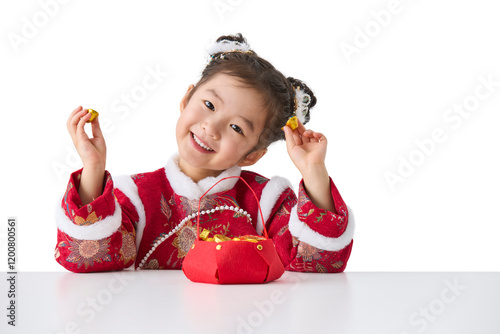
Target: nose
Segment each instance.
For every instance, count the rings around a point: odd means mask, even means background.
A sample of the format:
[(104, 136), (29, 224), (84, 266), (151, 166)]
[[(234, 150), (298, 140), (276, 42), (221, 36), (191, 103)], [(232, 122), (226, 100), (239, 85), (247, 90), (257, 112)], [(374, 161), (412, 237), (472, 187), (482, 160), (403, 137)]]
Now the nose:
[(212, 138), (214, 140), (218, 140), (220, 137), (220, 132), (218, 128), (217, 122), (213, 119), (208, 119), (201, 123), (201, 127), (207, 136)]

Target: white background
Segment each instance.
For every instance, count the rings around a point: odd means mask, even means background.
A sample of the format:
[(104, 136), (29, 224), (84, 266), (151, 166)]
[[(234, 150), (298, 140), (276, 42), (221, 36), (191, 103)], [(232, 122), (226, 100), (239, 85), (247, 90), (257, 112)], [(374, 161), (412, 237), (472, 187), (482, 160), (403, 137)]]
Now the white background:
[[(108, 150), (107, 169), (114, 175), (151, 171), (162, 167), (176, 150), (174, 131), (180, 101), (189, 84), (196, 82), (206, 62), (204, 49), (220, 35), (241, 32), (256, 52), (270, 61), (286, 75), (303, 79), (319, 98), (308, 127), (325, 133), (329, 139), (328, 169), (345, 200), (355, 213), (357, 226), (354, 247), (346, 271), (496, 271), (500, 270), (499, 213), (500, 161), (499, 157), (500, 51), (498, 7), (490, 0), (459, 1), (401, 0), (390, 18), (381, 14), (390, 7), (391, 1), (253, 1), (247, 0), (195, 1), (70, 1), (63, 4), (50, 0), (3, 2), (0, 6), (1, 47), (0, 77), (1, 99), (0, 250), (2, 271), (6, 263), (6, 217), (14, 216), (18, 218), (19, 271), (64, 271), (52, 258), (57, 236), (53, 209), (66, 187), (69, 173), (82, 167), (66, 129), (67, 116), (79, 105), (100, 111)], [(285, 144), (272, 144), (269, 154), (251, 169), (266, 176), (281, 175), (290, 179), (297, 188), (300, 177), (286, 153)], [(138, 94), (149, 70), (164, 72), (156, 89), (147, 91), (133, 107), (124, 107), (123, 95)], [(448, 109), (474, 99), (476, 89), (485, 96), (466, 117), (451, 122), (444, 119)], [(401, 158), (418, 163), (392, 189), (385, 177), (388, 172), (397, 174)], [(436, 129), (441, 129), (444, 140), (425, 155), (419, 151), (416, 141), (427, 141)], [(497, 82), (490, 92), (481, 85), (480, 77)], [(349, 56), (341, 51), (347, 43), (357, 50)], [(359, 32), (367, 29), (371, 36), (363, 37)], [(384, 26), (376, 22), (377, 13)]]

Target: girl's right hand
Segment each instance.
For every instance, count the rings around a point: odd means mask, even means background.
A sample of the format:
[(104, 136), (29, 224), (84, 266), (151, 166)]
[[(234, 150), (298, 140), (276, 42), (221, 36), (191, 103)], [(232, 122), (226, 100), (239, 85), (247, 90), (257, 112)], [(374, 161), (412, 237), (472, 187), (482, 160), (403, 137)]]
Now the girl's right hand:
[(84, 130), (85, 123), (90, 119), (91, 115), (88, 111), (88, 109), (84, 109), (80, 106), (70, 114), (67, 123), (67, 127), (73, 141), (74, 145), (78, 152), (82, 160), (84, 168), (92, 169), (105, 170), (106, 160), (106, 147), (105, 142), (99, 123), (99, 116), (93, 121), (91, 123), (93, 138), (89, 138), (89, 137)]

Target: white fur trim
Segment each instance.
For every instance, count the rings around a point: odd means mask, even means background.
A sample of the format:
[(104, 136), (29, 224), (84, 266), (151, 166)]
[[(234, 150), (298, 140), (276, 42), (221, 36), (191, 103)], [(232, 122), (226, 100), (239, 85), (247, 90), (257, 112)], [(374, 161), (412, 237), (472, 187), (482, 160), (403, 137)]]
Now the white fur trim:
[[(270, 179), (265, 186), (262, 192), (260, 200), (260, 204), (262, 211), (263, 217), (266, 222), (270, 216), (271, 212), (282, 193), (288, 188), (293, 189), (291, 183), (286, 179), (282, 177), (276, 176)], [(256, 228), (258, 233), (262, 235), (263, 223), (259, 213)]]
[(303, 222), (299, 220), (297, 213), (297, 206), (295, 206), (291, 211), (291, 215), (289, 223), (289, 230), (291, 234), (301, 241), (317, 248), (329, 251), (338, 251), (346, 247), (353, 240), (355, 225), (354, 217), (350, 208), (348, 206), (348, 220), (346, 228), (343, 234), (336, 238), (326, 237), (313, 230)]
[[(189, 177), (182, 172), (179, 167), (179, 155), (177, 154), (170, 159), (165, 167), (165, 171), (166, 177), (175, 193), (181, 196), (183, 196), (191, 200), (197, 200), (211, 187), (218, 181), (225, 177), (232, 176), (240, 176), (241, 172), (241, 168), (237, 166), (234, 166), (224, 171), (218, 177), (208, 177), (196, 183)], [(232, 178), (224, 181), (216, 185), (208, 194), (212, 194), (224, 191), (233, 188), (239, 178)]]
[[(109, 237), (117, 231), (121, 225), (122, 219), (122, 210), (115, 198), (115, 212), (111, 215), (93, 224), (84, 226), (77, 225), (70, 220), (66, 215), (64, 209), (59, 206), (57, 207), (55, 216), (58, 229), (75, 239), (86, 240), (98, 240)], [(59, 205), (62, 201), (58, 201)]]
[(237, 50), (242, 52), (246, 52), (251, 51), (250, 46), (246, 43), (242, 43), (235, 41), (221, 40), (223, 41), (217, 42), (216, 42), (209, 47), (207, 48), (207, 52), (210, 56), (216, 53), (225, 52), (231, 52)]
[[(309, 110), (309, 105), (311, 101), (311, 99), (310, 95), (306, 93), (302, 90), (298, 88), (295, 88), (295, 98), (297, 102), (297, 107), (295, 111), (295, 114), (300, 121), (300, 122), (304, 124), (306, 119), (306, 116)], [(307, 97), (307, 102), (305, 103), (303, 102), (305, 97)]]
[(131, 177), (127, 175), (121, 175), (113, 178), (114, 187), (118, 189), (128, 197), (131, 202), (134, 206), (138, 214), (139, 220), (137, 223), (136, 232), (136, 247), (138, 251), (140, 243), (141, 242), (144, 229), (145, 228), (146, 218), (144, 206), (141, 199), (139, 195), (137, 186)]

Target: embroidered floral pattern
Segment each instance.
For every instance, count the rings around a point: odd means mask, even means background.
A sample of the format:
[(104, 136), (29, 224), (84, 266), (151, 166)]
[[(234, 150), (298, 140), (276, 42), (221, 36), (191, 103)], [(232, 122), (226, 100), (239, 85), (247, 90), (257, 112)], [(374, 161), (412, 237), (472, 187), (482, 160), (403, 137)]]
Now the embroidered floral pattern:
[[(198, 199), (190, 200), (188, 198), (181, 196), (181, 206), (186, 215), (189, 215), (198, 212), (199, 201)], [(200, 207), (200, 211), (209, 210), (213, 209), (218, 205), (215, 199), (218, 195), (205, 195), (201, 200)]]
[(85, 240), (73, 239), (69, 241), (70, 247), (69, 246), (70, 255), (66, 259), (66, 261), (77, 264), (79, 269), (83, 264), (87, 270), (89, 266), (94, 266), (94, 262), (101, 263), (104, 261), (107, 262), (111, 261), (111, 257), (108, 253), (109, 251), (108, 246), (109, 248), (110, 238), (98, 240)]
[(77, 225), (84, 226), (93, 224), (98, 221), (102, 219), (102, 215), (98, 217), (95, 212), (96, 211), (93, 211), (85, 218), (79, 216), (75, 216), (74, 219), (74, 220)]
[(172, 215), (172, 212), (169, 205), (166, 200), (163, 194), (162, 192), (160, 202), (161, 211), (163, 214), (167, 219), (169, 221)]
[(297, 206), (300, 211), (302, 211), (301, 209), (306, 207), (306, 203), (307, 205), (309, 203), (309, 199), (305, 191), (305, 189), (301, 189), (301, 191), (299, 191), (298, 203)]
[(318, 223), (320, 222), (324, 219), (322, 218), (328, 214), (325, 212), (320, 212), (318, 216), (314, 217), (317, 219), (313, 222)]
[(280, 236), (284, 234), (289, 228), (288, 224), (286, 225), (284, 225), (279, 231), (277, 235)]
[(325, 251), (312, 246), (300, 241), (295, 261), (292, 261), (288, 267), (289, 270), (293, 270), (307, 272), (316, 272), (320, 273), (337, 272), (342, 271), (346, 263), (342, 260), (341, 260), (344, 255), (337, 252)]
[(187, 253), (190, 249), (196, 238), (197, 231), (196, 227), (190, 226), (186, 226), (177, 232), (177, 236), (173, 241), (172, 245), (177, 248), (178, 252), (177, 258), (184, 258)]
[(141, 268), (146, 269), (165, 269), (164, 267), (159, 265), (159, 261), (156, 259), (151, 259)]
[(211, 235), (219, 234), (230, 237), (234, 237), (233, 235), (229, 234), (230, 226), (230, 222), (225, 223), (213, 225), (212, 227), (205, 227), (203, 228), (209, 231)]
[(326, 251), (317, 248), (306, 243), (302, 242), (301, 242), (298, 247), (297, 258), (302, 258), (304, 262), (312, 262), (313, 260), (317, 260), (321, 259), (321, 253), (325, 252)]
[(318, 264), (317, 262), (315, 267), (317, 272), (322, 273), (326, 273), (328, 272), (325, 266), (319, 263)]
[[(201, 200), (200, 211), (210, 210), (218, 206), (224, 206), (224, 205), (236, 207), (240, 207), (237, 202), (232, 196), (219, 194), (205, 195)], [(198, 212), (199, 199), (190, 200), (183, 196), (179, 196), (180, 200), (180, 205), (186, 216)]]
[(278, 211), (277, 210), (276, 216), (278, 217), (282, 217), (290, 215), (290, 213), (287, 208), (283, 205), (283, 207), (282, 205)]
[(333, 268), (338, 269), (342, 267), (344, 263), (341, 261), (336, 261), (335, 263), (331, 264)]
[(136, 255), (136, 248), (135, 243), (134, 236), (124, 230), (121, 231), (122, 235), (122, 247), (120, 251), (120, 256), (122, 260), (123, 258), (124, 263), (126, 263), (135, 259)]

